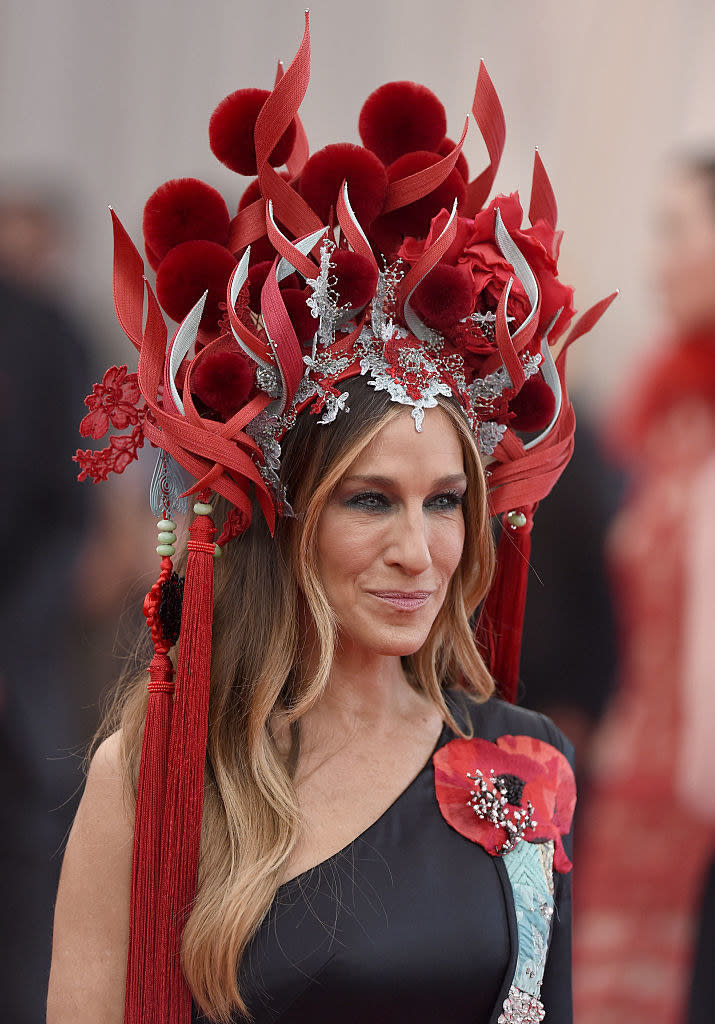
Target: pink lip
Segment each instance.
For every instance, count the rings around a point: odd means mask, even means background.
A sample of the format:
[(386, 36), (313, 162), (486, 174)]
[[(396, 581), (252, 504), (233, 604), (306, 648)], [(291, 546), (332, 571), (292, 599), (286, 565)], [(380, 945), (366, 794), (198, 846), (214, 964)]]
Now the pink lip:
[(415, 610), (421, 607), (428, 601), (432, 594), (430, 591), (412, 591), (408, 592), (392, 591), (372, 591), (372, 595), (389, 603), (394, 607), (406, 611), (410, 611)]

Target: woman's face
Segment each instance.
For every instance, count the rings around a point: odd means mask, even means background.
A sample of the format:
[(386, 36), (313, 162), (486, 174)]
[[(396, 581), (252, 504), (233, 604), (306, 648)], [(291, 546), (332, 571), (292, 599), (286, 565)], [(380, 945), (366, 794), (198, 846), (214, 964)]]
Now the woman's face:
[(706, 179), (692, 171), (680, 170), (667, 179), (657, 206), (655, 244), (653, 255), (655, 283), (664, 311), (672, 326), (682, 332), (715, 327), (715, 211)]
[(331, 495), (319, 519), (317, 535), (318, 568), (330, 604), (336, 616), (343, 649), (349, 644), (377, 654), (399, 656), (415, 653), (423, 644), (443, 602), (451, 578), (461, 558), (465, 535), (462, 503), (467, 485), (460, 439), (448, 415), (438, 407), (427, 411), (419, 434), (408, 408), (384, 426), (371, 444), (354, 461)]

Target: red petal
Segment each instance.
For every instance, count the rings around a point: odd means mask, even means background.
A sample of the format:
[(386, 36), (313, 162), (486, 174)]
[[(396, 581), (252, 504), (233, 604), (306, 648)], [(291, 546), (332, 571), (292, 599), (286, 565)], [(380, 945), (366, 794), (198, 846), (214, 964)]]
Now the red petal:
[(100, 439), (106, 434), (109, 428), (109, 420), (107, 414), (103, 409), (100, 408), (87, 414), (82, 420), (79, 428), (81, 436), (85, 437), (89, 436), (95, 439)]
[(125, 379), (122, 386), (122, 403), (134, 406), (139, 399), (141, 394), (138, 382), (138, 374), (129, 374)]

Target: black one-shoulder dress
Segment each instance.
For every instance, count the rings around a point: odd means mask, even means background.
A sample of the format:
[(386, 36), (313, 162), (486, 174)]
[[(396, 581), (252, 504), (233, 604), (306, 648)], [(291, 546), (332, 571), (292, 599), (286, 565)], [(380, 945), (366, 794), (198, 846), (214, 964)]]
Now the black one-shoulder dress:
[[(529, 1024), (540, 1019), (538, 1009), (524, 1009), (510, 1002), (520, 944), (529, 925), (514, 900), (514, 888), (502, 856), (495, 856), (451, 826), (440, 811), (435, 792), (435, 769), (431, 755), (416, 777), (379, 818), (344, 849), (279, 887), (273, 904), (249, 946), (241, 967), (241, 985), (256, 1024), (380, 1024)], [(571, 1024), (571, 874), (554, 873), (555, 884), (540, 998), (546, 1024)], [(545, 716), (492, 699), (476, 707), (457, 690), (446, 690), (446, 697), (457, 721), (471, 719), (475, 736), (493, 742), (503, 735), (529, 736), (547, 742), (573, 762), (572, 745)], [(434, 751), (456, 737), (445, 723)], [(193, 1021), (200, 1024), (207, 1020), (194, 1009)], [(571, 834), (562, 843), (570, 856)]]

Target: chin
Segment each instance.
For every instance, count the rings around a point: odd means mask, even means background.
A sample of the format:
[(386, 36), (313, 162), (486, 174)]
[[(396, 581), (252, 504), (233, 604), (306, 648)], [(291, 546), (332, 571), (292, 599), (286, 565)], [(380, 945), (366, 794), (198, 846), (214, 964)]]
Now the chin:
[(360, 647), (376, 655), (391, 657), (404, 657), (416, 653), (426, 642), (433, 624), (433, 620), (428, 623), (398, 626), (383, 623), (355, 631), (354, 624), (352, 629), (343, 631), (345, 637), (353, 645)]

